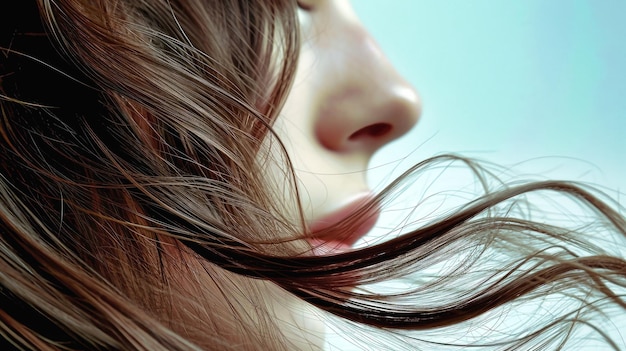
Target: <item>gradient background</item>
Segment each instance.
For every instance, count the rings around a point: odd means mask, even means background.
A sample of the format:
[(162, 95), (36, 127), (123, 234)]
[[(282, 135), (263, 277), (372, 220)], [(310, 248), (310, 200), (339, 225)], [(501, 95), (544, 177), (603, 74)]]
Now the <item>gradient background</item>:
[[(398, 69), (418, 90), (423, 100), (424, 110), (420, 123), (409, 134), (378, 152), (370, 165), (369, 182), (377, 190), (406, 168), (428, 157), (446, 152), (458, 153), (515, 168), (519, 173), (542, 177), (584, 181), (596, 184), (626, 205), (626, 117), (626, 0), (535, 0), (513, 1), (478, 0), (394, 0), (390, 1), (354, 0), (352, 4), (360, 18)], [(367, 241), (389, 232), (398, 223), (391, 211), (386, 211)], [(453, 175), (446, 178), (445, 188), (453, 191), (467, 184), (467, 177), (458, 184)], [(331, 338), (328, 350), (353, 350), (349, 345)], [(427, 186), (418, 180), (414, 186), (418, 189)]]
[[(584, 180), (624, 192), (626, 185), (626, 34), (626, 0), (553, 0), (498, 1), (488, 0), (454, 0), (438, 1), (396, 0), (385, 2), (370, 0), (356, 0), (351, 2), (363, 22), (401, 73), (418, 89), (423, 100), (424, 110), (421, 121), (410, 134), (379, 152), (371, 163), (373, 167), (395, 160), (412, 152), (399, 168), (436, 154), (447, 152), (460, 153), (505, 165), (513, 165), (524, 172), (539, 173), (555, 178)], [(370, 171), (370, 181), (377, 186), (391, 170), (384, 167)]]

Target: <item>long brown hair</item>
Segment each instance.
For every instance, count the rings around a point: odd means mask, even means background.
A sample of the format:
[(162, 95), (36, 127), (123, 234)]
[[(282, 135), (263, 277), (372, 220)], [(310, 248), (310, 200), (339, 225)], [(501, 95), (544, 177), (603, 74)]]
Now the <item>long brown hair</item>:
[[(626, 304), (617, 287), (626, 286), (626, 261), (587, 238), (591, 225), (574, 228), (552, 225), (514, 215), (523, 195), (542, 190), (563, 193), (581, 201), (594, 213), (593, 229), (624, 239), (626, 219), (591, 189), (565, 182), (547, 181), (486, 188), (484, 193), (451, 213), (399, 237), (377, 245), (334, 256), (310, 256), (299, 225), (284, 218), (262, 174), (266, 162), (280, 162), (297, 198), (296, 180), (286, 155), (265, 159), (264, 140), (271, 139), (282, 150), (271, 128), (293, 80), (299, 44), (295, 1), (177, 0), (121, 1), (29, 0), (0, 11), (0, 110), (0, 229), (2, 236), (0, 251), (0, 329), (5, 343), (22, 349), (291, 349), (300, 345), (291, 344), (265, 295), (291, 304), (294, 296), (331, 313), (399, 339), (402, 345), (434, 345), (402, 330), (438, 330), (455, 327), (521, 301), (564, 295), (579, 304), (508, 335), (475, 340), (472, 344), (496, 347), (563, 345), (570, 337), (569, 327), (591, 321), (591, 313), (603, 314), (607, 302), (625, 309)], [(440, 156), (416, 165), (375, 200), (382, 203), (427, 168), (450, 160), (466, 162), (486, 185), (488, 177), (475, 162), (453, 156)], [(413, 287), (401, 293), (381, 293), (351, 287), (415, 275)], [(343, 235), (366, 209), (327, 231), (329, 235)], [(450, 262), (451, 267), (432, 278), (418, 274), (440, 262)]]

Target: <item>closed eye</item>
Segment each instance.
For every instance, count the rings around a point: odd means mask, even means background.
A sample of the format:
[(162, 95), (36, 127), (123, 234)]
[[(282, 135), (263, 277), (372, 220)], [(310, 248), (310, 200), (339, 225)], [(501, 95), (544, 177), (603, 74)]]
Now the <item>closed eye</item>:
[(297, 1), (298, 6), (301, 10), (308, 11), (312, 11), (314, 7), (312, 3), (312, 1), (307, 1), (299, 0), (301, 1)]

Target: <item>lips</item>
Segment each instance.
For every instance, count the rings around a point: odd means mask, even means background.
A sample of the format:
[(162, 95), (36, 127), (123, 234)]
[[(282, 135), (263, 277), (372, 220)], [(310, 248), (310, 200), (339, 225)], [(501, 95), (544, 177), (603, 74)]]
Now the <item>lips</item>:
[[(370, 193), (365, 193), (357, 196), (347, 204), (319, 218), (312, 222), (309, 229), (314, 236), (309, 240), (313, 247), (313, 253), (316, 255), (322, 255), (335, 254), (347, 251), (360, 239), (368, 233), (375, 226), (380, 214), (380, 207), (377, 202), (373, 202), (374, 196)], [(335, 229), (336, 233), (328, 234), (330, 229)], [(358, 213), (355, 219), (348, 219), (353, 215)], [(363, 208), (369, 204), (368, 209)]]

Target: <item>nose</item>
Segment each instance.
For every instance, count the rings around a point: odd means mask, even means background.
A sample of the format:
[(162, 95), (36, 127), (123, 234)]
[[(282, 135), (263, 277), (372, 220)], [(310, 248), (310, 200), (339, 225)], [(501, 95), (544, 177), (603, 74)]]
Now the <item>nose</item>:
[(316, 138), (324, 148), (335, 152), (346, 153), (363, 152), (370, 155), (384, 145), (406, 133), (417, 123), (421, 110), (421, 103), (416, 91), (394, 68), (371, 36), (353, 16), (346, 15), (344, 11), (333, 11), (335, 17), (325, 22), (326, 29), (316, 34), (320, 49), (317, 53), (317, 74), (325, 76), (321, 80), (318, 99), (316, 105), (314, 129)]

